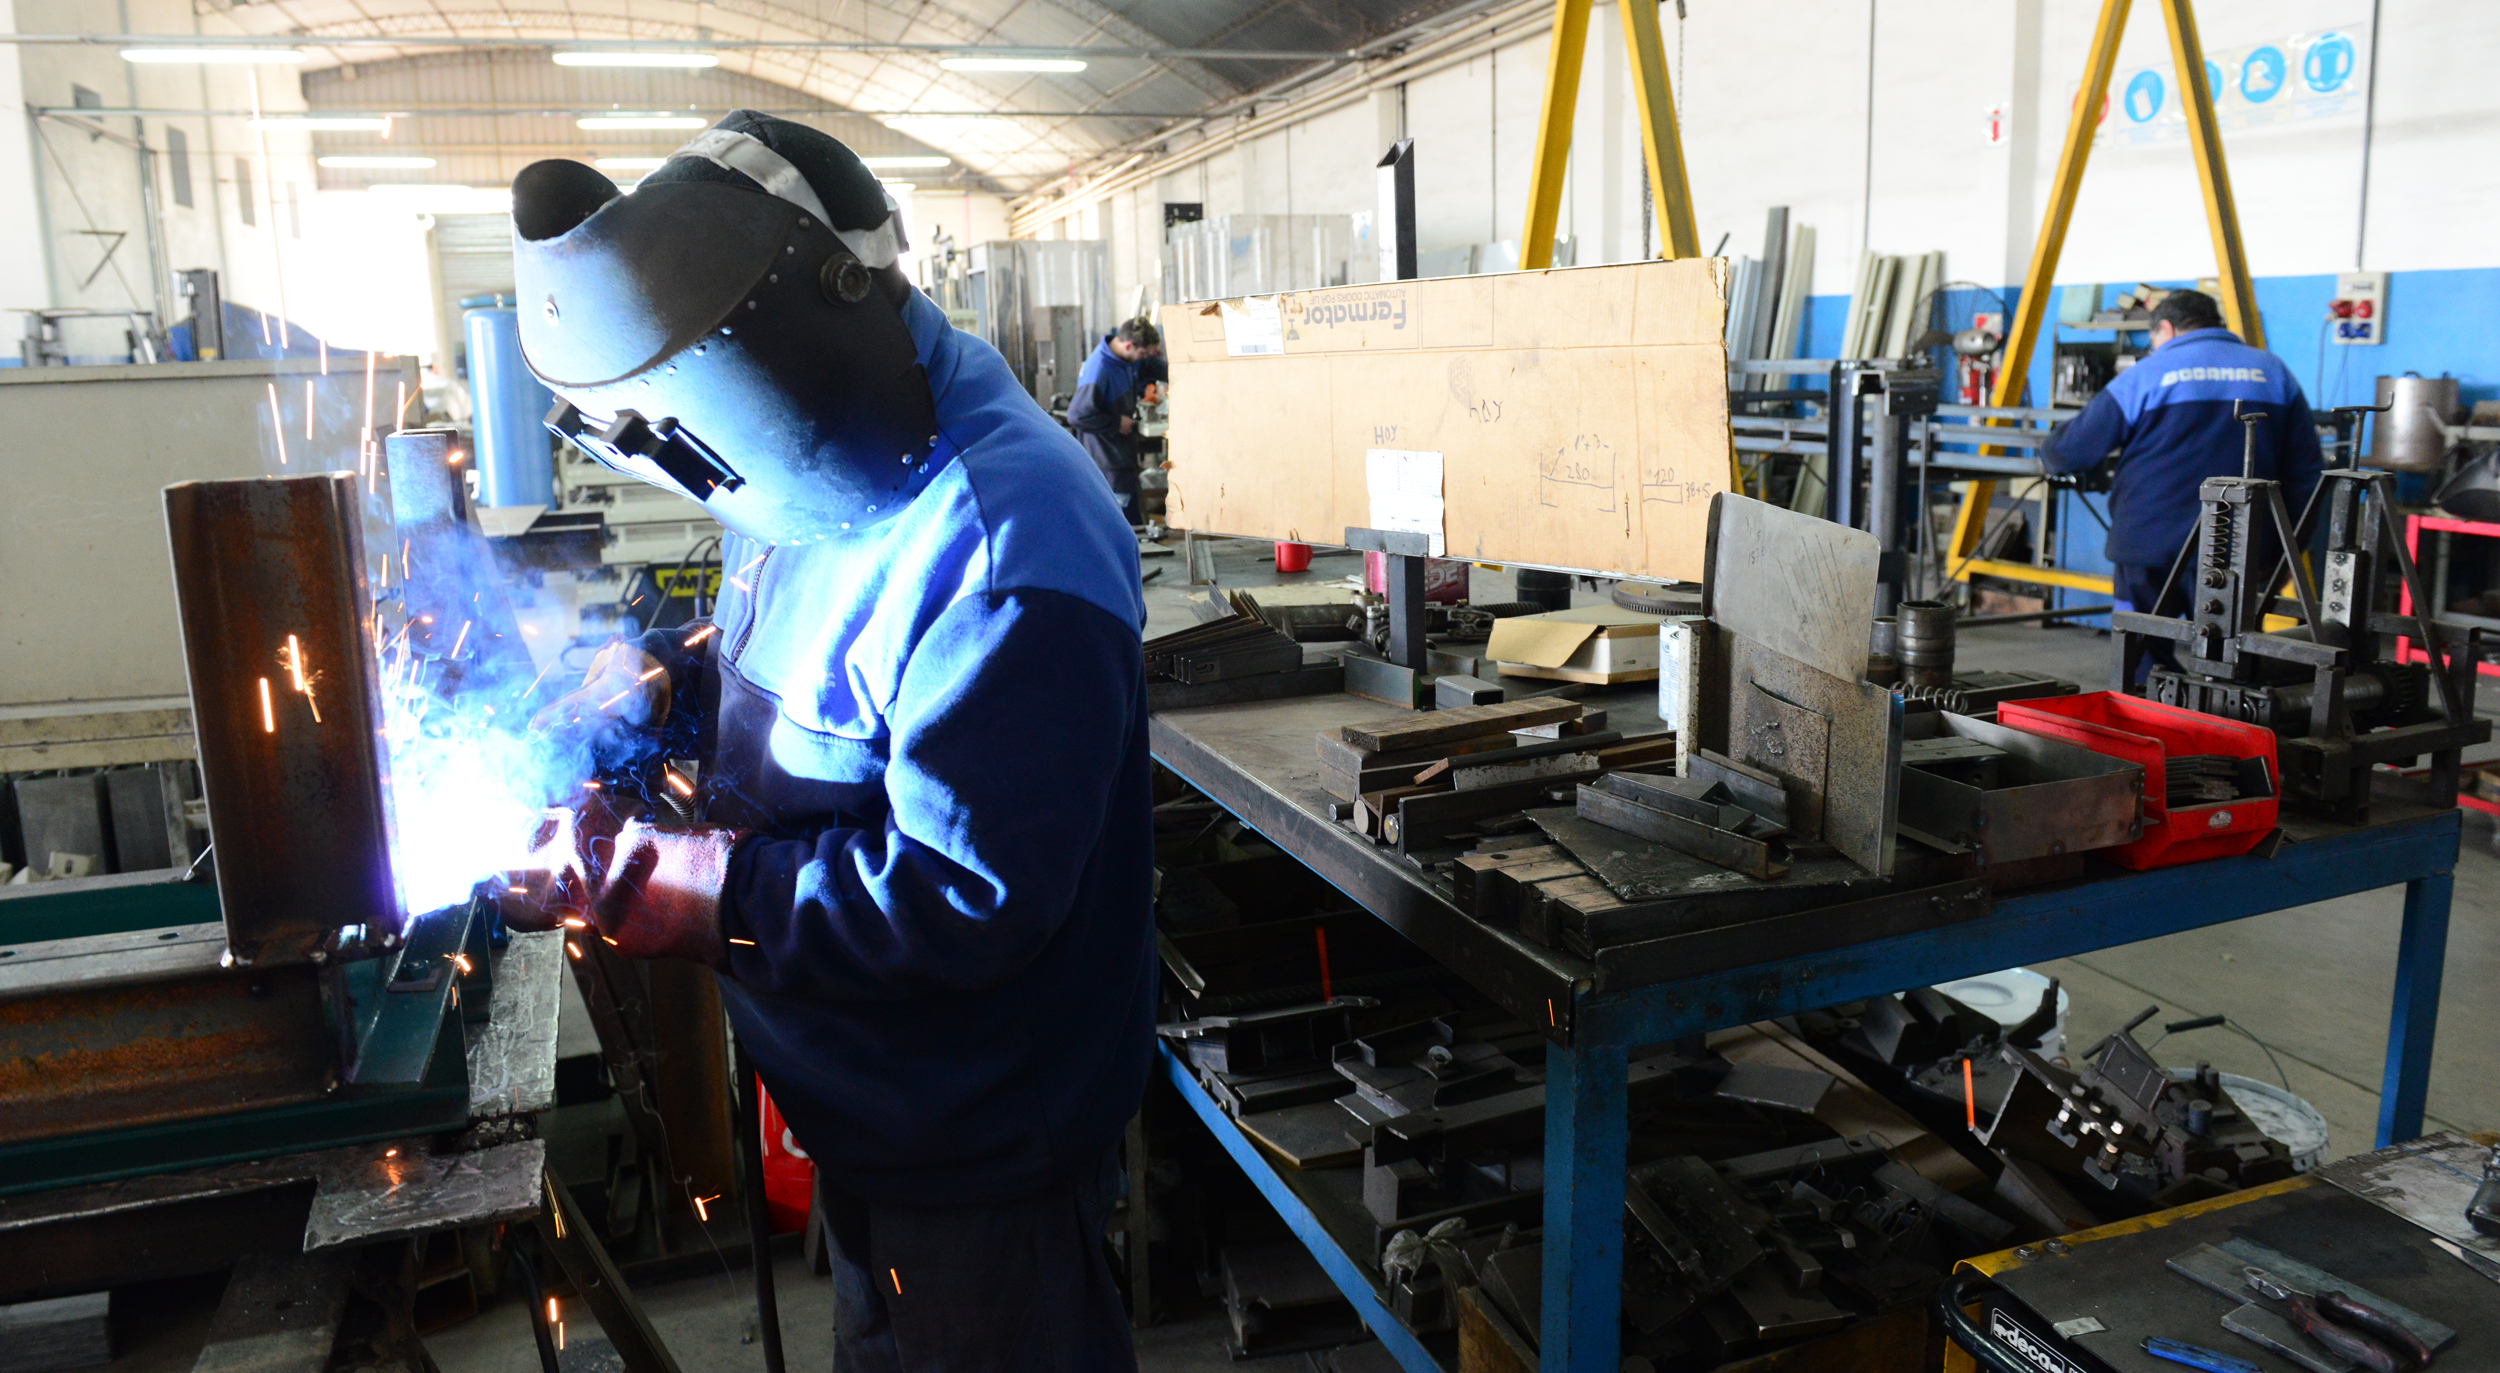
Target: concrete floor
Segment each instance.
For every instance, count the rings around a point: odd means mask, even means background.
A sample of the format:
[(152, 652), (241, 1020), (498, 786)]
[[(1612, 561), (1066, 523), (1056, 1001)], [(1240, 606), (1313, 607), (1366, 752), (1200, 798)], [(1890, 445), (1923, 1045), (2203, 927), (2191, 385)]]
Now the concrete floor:
[[(743, 1271), (734, 1277), (717, 1274), (643, 1290), (640, 1294), (655, 1327), (682, 1368), (689, 1370), (762, 1370), (763, 1356), (755, 1337), (751, 1291)], [(1136, 1334), (1141, 1373), (1304, 1373), (1329, 1369), (1301, 1353), (1236, 1363), (1224, 1349), (1225, 1319), (1218, 1315), (1167, 1324)], [(537, 1373), (539, 1367), (527, 1316), (517, 1303), (507, 1302), (470, 1321), (428, 1337), (427, 1347), (444, 1373)], [(830, 1280), (811, 1275), (795, 1255), (775, 1263), (786, 1367), (804, 1373), (823, 1373), (832, 1366), (833, 1301)], [(578, 1300), (559, 1303), (569, 1336), (598, 1330)]]

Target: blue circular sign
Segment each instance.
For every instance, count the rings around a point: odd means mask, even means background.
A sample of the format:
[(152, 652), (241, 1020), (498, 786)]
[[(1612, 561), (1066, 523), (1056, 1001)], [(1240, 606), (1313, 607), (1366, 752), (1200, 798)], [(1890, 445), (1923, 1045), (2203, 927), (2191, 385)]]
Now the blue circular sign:
[(2162, 106), (2165, 93), (2165, 85), (2158, 73), (2149, 69), (2140, 72), (2129, 82), (2124, 94), (2123, 107), (2130, 120), (2137, 123), (2148, 122), (2158, 114)]
[(2322, 36), (2310, 45), (2303, 59), (2303, 78), (2309, 89), (2317, 93), (2331, 92), (2342, 86), (2352, 75), (2356, 64), (2356, 53), (2352, 40), (2340, 33), (2330, 33)]
[(2287, 62), (2281, 50), (2269, 45), (2259, 47), (2248, 54), (2242, 63), (2239, 87), (2241, 95), (2254, 105), (2268, 102), (2282, 91), (2287, 75)]

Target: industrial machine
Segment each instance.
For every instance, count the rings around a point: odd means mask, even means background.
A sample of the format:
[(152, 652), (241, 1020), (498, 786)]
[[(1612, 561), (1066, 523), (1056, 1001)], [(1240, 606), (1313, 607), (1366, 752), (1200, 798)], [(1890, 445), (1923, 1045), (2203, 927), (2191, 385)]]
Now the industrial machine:
[[(2144, 694), (2157, 702), (2268, 727), (2280, 736), (2284, 795), (2352, 823), (2366, 817), (2374, 787), (2391, 785), (2378, 764), (2408, 764), (2426, 752), (2433, 760), (2422, 799), (2439, 806), (2454, 805), (2461, 749), (2490, 739), (2490, 725), (2472, 713), (2473, 678), (2482, 631), (2469, 627), (2462, 647), (2447, 646), (2421, 608), (2429, 603), (2397, 517), (2393, 475), (2355, 467), (2329, 469), (2297, 524), (2288, 515), (2279, 483), (2253, 476), (2260, 414), (2242, 414), (2246, 441), (2242, 476), (2210, 478), (2200, 488), (2201, 515), (2193, 540), (2174, 563), (2155, 609), (2183, 602), (2186, 619), (2130, 611), (2113, 614), (2117, 690), (2144, 676)], [(2410, 598), (2413, 614), (2388, 614), (2376, 608), (2382, 572), (2391, 561)], [(2402, 663), (2382, 654), (2380, 635), (2408, 634), (2429, 647), (2429, 663)], [(2319, 586), (2298, 555), (2322, 522), (2325, 535)], [(2177, 666), (2149, 664), (2157, 642), (2173, 646)], [(2298, 617), (2285, 629), (2266, 629), (2268, 615)], [(2276, 593), (2287, 577), (2296, 599), (2287, 602)]]

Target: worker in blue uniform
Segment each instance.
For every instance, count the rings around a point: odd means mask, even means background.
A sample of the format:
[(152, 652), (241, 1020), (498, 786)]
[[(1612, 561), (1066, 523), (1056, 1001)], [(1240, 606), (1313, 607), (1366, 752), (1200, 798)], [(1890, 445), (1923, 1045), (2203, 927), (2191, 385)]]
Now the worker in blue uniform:
[[(2309, 405), (2288, 367), (2275, 354), (2247, 345), (2227, 328), (2211, 295), (2183, 289), (2166, 295), (2151, 312), (2151, 352), (2117, 375), (2077, 416), (2061, 424), (2041, 461), (2051, 474), (2089, 471), (2117, 453), (2111, 480), (2106, 556), (2113, 565), (2114, 600), (2121, 608), (2159, 614), (2182, 614), (2185, 602), (2175, 588), (2167, 604), (2155, 604), (2171, 567), (2197, 526), (2200, 484), (2209, 477), (2241, 475), (2246, 436), (2233, 407), (2267, 416), (2258, 433), (2254, 476), (2281, 481), (2287, 508), (2296, 519), (2320, 477), (2323, 457)], [(2156, 650), (2168, 662), (2167, 643)]]
[(629, 196), (577, 161), (534, 163), (514, 183), (515, 264), (527, 361), (561, 401), (549, 424), (616, 469), (698, 499), (726, 527), (724, 592), (711, 621), (612, 645), (553, 714), (685, 727), (702, 742), (698, 824), (665, 823), (586, 801), (545, 825), (539, 859), (556, 878), (539, 911), (582, 919), (629, 956), (685, 958), (716, 969), (733, 1026), (820, 1177), (837, 1277), (837, 1365), (851, 1371), (1134, 1368), (1134, 1355), (1101, 1238), (1122, 1177), (1115, 1151), (1147, 1077), (1156, 991), (1151, 922), (1151, 807), (1136, 544), (1076, 443), (1020, 389), (997, 351), (949, 323), (901, 274), (901, 222), (878, 180), (839, 141), (801, 125), (741, 110), (683, 147)]
[(1082, 367), (1066, 413), (1069, 424), (1132, 524), (1136, 523), (1139, 461), (1137, 436), (1138, 404), (1146, 381), (1141, 368), (1161, 354), (1161, 336), (1153, 322), (1141, 317), (1123, 322), (1097, 345)]

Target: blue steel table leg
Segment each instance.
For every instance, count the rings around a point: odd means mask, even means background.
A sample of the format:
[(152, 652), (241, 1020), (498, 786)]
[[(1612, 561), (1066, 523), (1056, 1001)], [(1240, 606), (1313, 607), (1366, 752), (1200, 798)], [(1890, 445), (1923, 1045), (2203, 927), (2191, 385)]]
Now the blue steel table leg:
[(1542, 1302), (1539, 1362), (1544, 1373), (1617, 1373), (1619, 1354), (1625, 1170), (1628, 1129), (1626, 1090), (1627, 1054), (1624, 1047), (1584, 1044), (1569, 1050), (1554, 1048), (1547, 1055)]
[(2383, 1082), (2377, 1142), (2379, 1148), (2418, 1137), (2422, 1129), (2440, 997), (2453, 887), (2453, 873), (2445, 871), (2414, 879), (2407, 884)]

